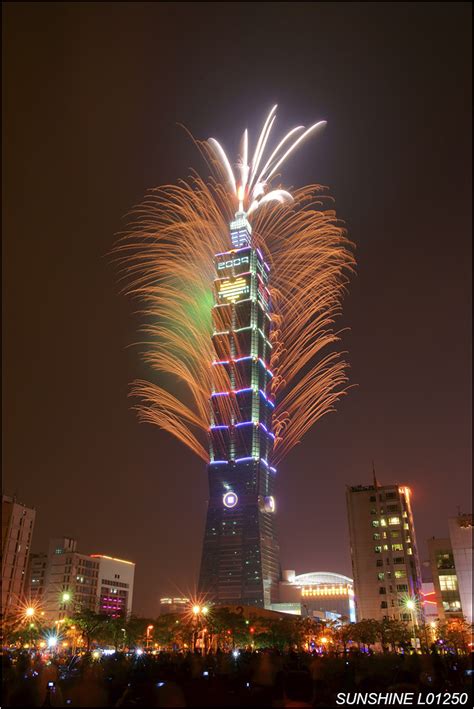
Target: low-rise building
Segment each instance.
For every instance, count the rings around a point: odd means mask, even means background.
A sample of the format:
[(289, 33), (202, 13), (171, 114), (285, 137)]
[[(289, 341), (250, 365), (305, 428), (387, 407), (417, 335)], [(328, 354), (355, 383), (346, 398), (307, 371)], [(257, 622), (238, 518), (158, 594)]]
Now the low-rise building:
[(355, 609), (353, 583), (352, 579), (344, 575), (332, 572), (312, 572), (296, 575), (295, 570), (285, 570), (282, 575), (282, 580), (279, 584), (279, 602), (271, 605), (272, 610), (327, 620), (334, 619), (341, 619), (347, 622), (355, 622), (356, 618)]
[(472, 514), (461, 514), (448, 520), (450, 540), (454, 561), (458, 583), (458, 589), (461, 605), (462, 612), (469, 624), (473, 622), (472, 601), (473, 533), (473, 519)]
[(64, 537), (51, 539), (47, 553), (34, 555), (29, 566), (29, 596), (32, 602), (37, 602), (48, 621), (62, 620), (85, 608), (115, 617), (131, 614), (132, 607), (135, 563), (99, 554), (85, 554), (77, 552), (77, 540)]

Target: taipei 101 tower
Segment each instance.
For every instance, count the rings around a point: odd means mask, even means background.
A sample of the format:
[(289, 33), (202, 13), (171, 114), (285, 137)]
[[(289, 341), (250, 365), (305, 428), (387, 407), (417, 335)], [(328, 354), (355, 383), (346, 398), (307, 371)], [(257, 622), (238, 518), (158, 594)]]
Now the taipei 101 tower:
[(251, 150), (248, 129), (243, 132), (237, 161), (233, 166), (221, 144), (213, 138), (197, 142), (212, 174), (207, 182), (197, 174), (176, 185), (168, 185), (153, 191), (139, 207), (137, 222), (117, 247), (130, 281), (129, 292), (144, 302), (144, 312), (151, 318), (145, 330), (152, 335), (143, 359), (156, 371), (157, 381), (136, 380), (131, 393), (141, 399), (136, 407), (140, 420), (157, 426), (175, 436), (207, 464), (209, 495), (198, 588), (202, 600), (219, 605), (270, 608), (277, 600), (280, 571), (276, 526), (275, 468), (321, 416), (332, 411), (347, 389), (346, 361), (331, 346), (340, 339), (331, 326), (341, 310), (342, 299), (355, 262), (349, 242), (333, 208), (325, 209), (321, 185), (310, 184), (289, 193), (279, 182), (282, 166), (306, 139), (326, 126), (324, 119), (306, 127), (299, 124), (274, 143), (272, 130), (276, 120), (276, 104), (270, 111)]
[(269, 338), (271, 302), (268, 289), (269, 269), (260, 250), (252, 245), (252, 231), (245, 212), (239, 211), (230, 226), (231, 249), (215, 255), (214, 305), (212, 310), (215, 386), (210, 398), (210, 427), (209, 498), (198, 591), (213, 602), (223, 605), (246, 605), (267, 607), (272, 603), (280, 574), (279, 553), (275, 529), (275, 500), (274, 491), (276, 470), (271, 464), (274, 436), (272, 429), (273, 402), (269, 394), (269, 385), (273, 375), (268, 366), (271, 349)]

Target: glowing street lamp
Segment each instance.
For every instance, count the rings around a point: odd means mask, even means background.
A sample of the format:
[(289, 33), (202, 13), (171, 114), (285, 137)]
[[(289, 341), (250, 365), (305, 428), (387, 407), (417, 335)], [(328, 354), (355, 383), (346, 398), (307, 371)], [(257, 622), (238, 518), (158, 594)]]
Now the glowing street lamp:
[(31, 607), (27, 607), (25, 611), (25, 616), (29, 618), (31, 618), (35, 615), (36, 611), (34, 607), (30, 606)]
[(147, 626), (146, 633), (146, 648), (148, 651), (149, 647), (150, 637), (151, 632), (154, 628), (155, 627), (151, 624)]
[(416, 648), (416, 616), (417, 604), (415, 598), (407, 598), (404, 604), (406, 609), (409, 611), (413, 633), (413, 639), (414, 643), (413, 644)]
[(201, 609), (200, 605), (194, 605), (192, 609), (194, 615), (199, 615), (201, 611)]
[(71, 593), (67, 591), (65, 591), (64, 593), (63, 591), (61, 598), (63, 603), (68, 603), (71, 599)]

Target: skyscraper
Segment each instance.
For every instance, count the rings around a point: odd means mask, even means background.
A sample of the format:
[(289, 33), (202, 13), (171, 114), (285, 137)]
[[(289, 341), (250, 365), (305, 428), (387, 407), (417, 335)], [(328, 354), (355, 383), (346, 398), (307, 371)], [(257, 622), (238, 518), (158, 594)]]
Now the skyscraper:
[(421, 572), (418, 557), (409, 488), (396, 484), (380, 486), (374, 476), (374, 485), (347, 487), (346, 495), (357, 615), (358, 619), (372, 618), (380, 620), (386, 617), (414, 623), (423, 614), (421, 593), (422, 587)]
[(200, 575), (199, 590), (217, 603), (250, 605), (270, 607), (279, 579), (279, 548), (276, 540), (274, 483), (276, 471), (271, 464), (274, 436), (272, 429), (273, 402), (269, 392), (272, 374), (267, 364), (270, 352), (270, 297), (268, 289), (269, 269), (260, 250), (253, 245), (251, 227), (244, 212), (239, 212), (230, 226), (233, 249), (215, 255), (214, 305), (212, 311), (215, 359), (213, 363), (214, 385), (210, 400), (210, 429), (209, 498)]
[(24, 601), (26, 572), (29, 556), (36, 513), (34, 509), (30, 508), (19, 502), (13, 497), (2, 495), (2, 615), (6, 616), (15, 611), (20, 603)]

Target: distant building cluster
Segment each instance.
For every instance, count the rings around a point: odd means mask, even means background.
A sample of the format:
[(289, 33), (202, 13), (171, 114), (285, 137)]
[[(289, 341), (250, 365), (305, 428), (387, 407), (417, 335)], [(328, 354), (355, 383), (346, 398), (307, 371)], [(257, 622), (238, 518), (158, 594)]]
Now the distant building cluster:
[[(460, 514), (448, 520), (449, 535), (444, 538), (430, 538), (427, 543), (428, 557), (421, 566), (416, 539), (410, 488), (400, 484), (380, 485), (374, 475), (373, 485), (347, 486), (346, 494), (353, 578), (335, 572), (317, 571), (296, 574), (295, 569), (282, 572), (273, 602), (266, 607), (269, 611), (310, 617), (326, 621), (352, 622), (367, 618), (400, 620), (412, 625), (462, 617), (472, 624), (472, 550), (473, 514)], [(89, 609), (112, 617), (129, 616), (132, 610), (135, 566), (133, 562), (98, 553), (88, 554), (77, 551), (77, 540), (65, 537), (51, 539), (47, 552), (31, 553), (31, 548), (36, 512), (15, 498), (2, 495), (2, 616), (9, 616), (28, 603), (40, 608), (46, 622), (59, 621), (83, 609)], [(186, 612), (191, 602), (190, 597), (170, 597), (159, 598), (159, 615)]]
[(135, 566), (133, 562), (101, 554), (85, 554), (77, 551), (77, 540), (65, 537), (51, 539), (47, 552), (31, 553), (31, 544), (36, 511), (10, 497), (3, 494), (2, 502), (2, 613), (4, 617), (16, 612), (21, 607), (32, 604), (40, 609), (45, 621), (52, 622), (60, 620), (82, 610), (87, 609), (113, 617), (130, 615), (132, 609)]

